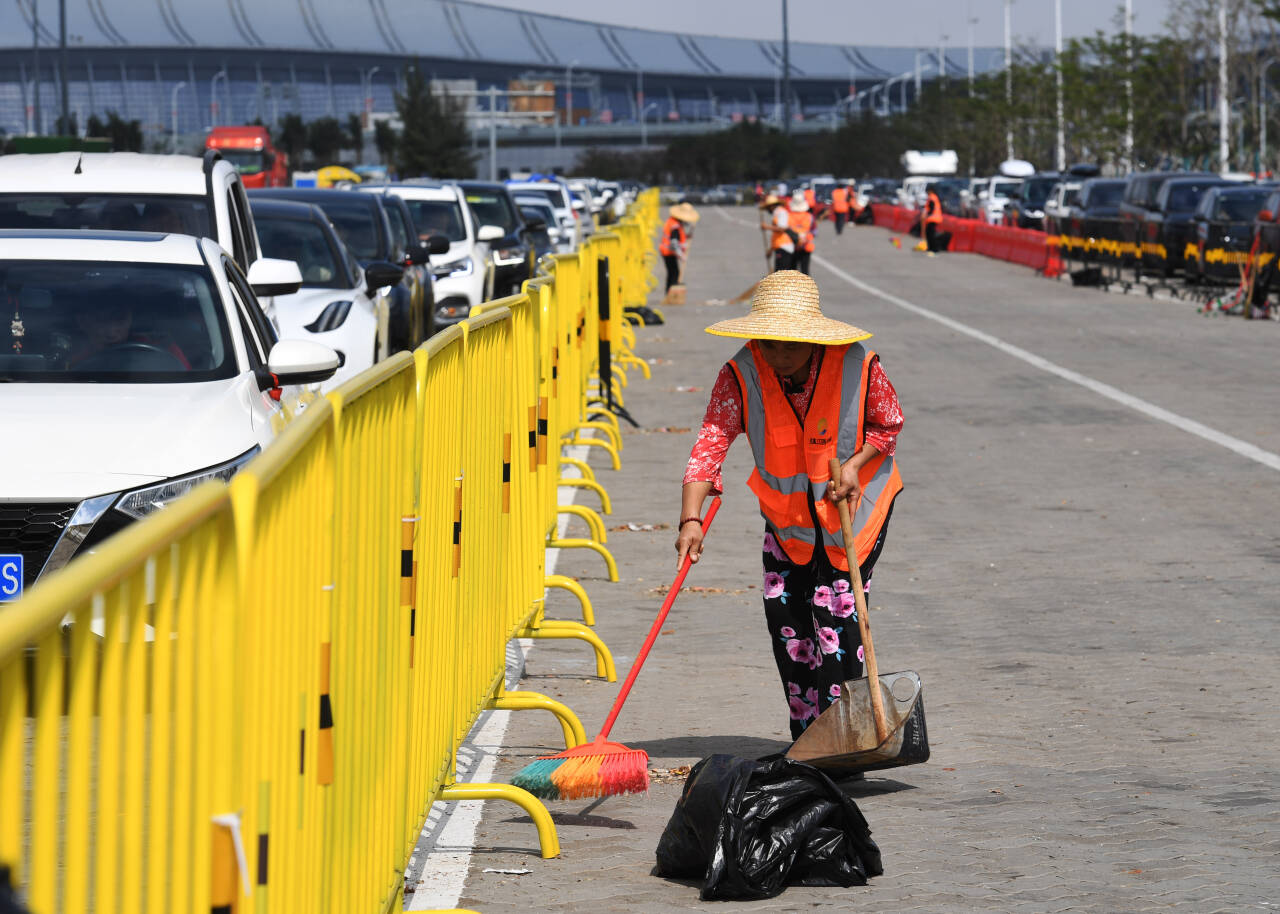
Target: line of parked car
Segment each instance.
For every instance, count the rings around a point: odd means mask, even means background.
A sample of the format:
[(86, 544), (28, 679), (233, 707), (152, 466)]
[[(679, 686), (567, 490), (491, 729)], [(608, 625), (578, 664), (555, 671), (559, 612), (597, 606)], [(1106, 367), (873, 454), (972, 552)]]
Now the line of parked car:
[(246, 192), (236, 168), (211, 149), (201, 158), (123, 153), (0, 156), (0, 394), (7, 434), (0, 456), (0, 603), (15, 598), (39, 577), (209, 479), (229, 479), (315, 397), (395, 352), (413, 348), (484, 301), (517, 292), (545, 253), (575, 250), (597, 214), (597, 201), (555, 177), (508, 183), (418, 180), (346, 189), (270, 188)]

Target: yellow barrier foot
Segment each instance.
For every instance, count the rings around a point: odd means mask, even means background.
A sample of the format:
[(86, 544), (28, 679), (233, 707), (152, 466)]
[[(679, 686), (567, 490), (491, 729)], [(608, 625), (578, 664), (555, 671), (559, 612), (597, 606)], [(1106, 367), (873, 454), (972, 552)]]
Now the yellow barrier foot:
[(623, 448), (620, 432), (615, 417), (613, 423), (598, 421), (585, 421), (575, 424), (575, 430), (594, 429), (604, 432), (615, 449), (620, 452)]
[(648, 363), (629, 353), (624, 353), (620, 358), (625, 363), (633, 363), (639, 366), (646, 380), (651, 379), (651, 371)]
[(592, 604), (586, 590), (575, 580), (563, 575), (549, 575), (544, 578), (544, 587), (549, 588), (553, 587), (567, 590), (579, 599), (581, 606), (584, 625), (594, 626), (595, 620)]
[(620, 470), (620, 461), (617, 450), (614, 447), (611, 442), (600, 439), (589, 439), (576, 437), (566, 442), (571, 446), (577, 446), (581, 445), (588, 446), (600, 447), (606, 450), (610, 456), (613, 470)]
[(590, 529), (595, 540), (603, 545), (607, 542), (607, 532), (602, 518), (594, 511), (584, 506), (576, 505), (557, 505), (557, 513), (568, 514), (582, 518), (587, 524)]
[(585, 548), (597, 552), (605, 561), (608, 573), (608, 579), (612, 582), (619, 581), (616, 562), (607, 548), (593, 540), (573, 538), (563, 539), (548, 538), (545, 547), (562, 549), (575, 548)]
[(603, 514), (611, 515), (611, 501), (605, 489), (599, 483), (592, 480), (573, 478), (562, 478), (557, 481), (558, 486), (585, 488), (597, 493), (601, 498)]
[(545, 710), (554, 714), (560, 723), (566, 744), (566, 750), (587, 742), (584, 729), (578, 717), (569, 707), (542, 694), (530, 691), (503, 691), (490, 700), (489, 707), (496, 710)]
[(594, 469), (584, 461), (580, 459), (566, 456), (561, 456), (559, 459), (560, 464), (565, 465), (573, 466), (580, 472), (583, 479), (595, 481)]
[(621, 434), (621, 429), (618, 417), (614, 412), (610, 411), (605, 404), (600, 404), (588, 410), (587, 420), (591, 422), (602, 421), (609, 425), (612, 430), (612, 435), (620, 450), (622, 449)]
[(509, 784), (478, 783), (448, 785), (442, 788), (439, 799), (448, 802), (467, 800), (505, 800), (516, 804), (528, 813), (537, 828), (542, 859), (550, 859), (560, 855), (560, 846), (553, 820), (543, 803), (529, 792)]
[(609, 682), (616, 682), (616, 668), (610, 651), (597, 634), (580, 623), (564, 620), (544, 620), (534, 626), (527, 626), (517, 631), (516, 637), (534, 638), (573, 639), (587, 641), (595, 651), (597, 675)]

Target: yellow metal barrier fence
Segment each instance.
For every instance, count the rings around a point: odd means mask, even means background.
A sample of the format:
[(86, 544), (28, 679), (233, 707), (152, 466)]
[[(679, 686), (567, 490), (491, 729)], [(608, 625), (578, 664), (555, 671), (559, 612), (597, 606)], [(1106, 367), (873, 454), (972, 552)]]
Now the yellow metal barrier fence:
[[(229, 484), (209, 483), (71, 564), (0, 615), (0, 857), (34, 912), (345, 912), (393, 910), (401, 903), (404, 867), (433, 802), (496, 797), (521, 804), (537, 825), (543, 857), (559, 853), (554, 826), (541, 802), (508, 784), (455, 784), (456, 750), (485, 708), (540, 708), (557, 714), (569, 745), (585, 741), (581, 725), (568, 707), (532, 692), (504, 692), (505, 646), (512, 636), (576, 638), (592, 644), (601, 676), (614, 677), (605, 645), (584, 624), (543, 618), (545, 586), (565, 587), (591, 607), (580, 584), (545, 574), (545, 547), (555, 540), (560, 447), (593, 421), (587, 392), (600, 371), (599, 338), (619, 325), (596, 312), (600, 256), (618, 264), (618, 302), (652, 235), (657, 195), (645, 194), (618, 234), (555, 261), (554, 274), (434, 338), (414, 354), (398, 354), (315, 402)], [(601, 549), (605, 531), (582, 513)], [(607, 437), (617, 420), (596, 425)]]

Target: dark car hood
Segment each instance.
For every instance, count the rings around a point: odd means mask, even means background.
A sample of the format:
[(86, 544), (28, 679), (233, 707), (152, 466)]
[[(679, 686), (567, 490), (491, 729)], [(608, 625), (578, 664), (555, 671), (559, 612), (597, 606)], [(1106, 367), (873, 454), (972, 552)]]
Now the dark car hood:
[(1084, 211), (1084, 218), (1092, 219), (1095, 218), (1116, 218), (1119, 213), (1119, 206), (1100, 206), (1098, 207), (1090, 207)]

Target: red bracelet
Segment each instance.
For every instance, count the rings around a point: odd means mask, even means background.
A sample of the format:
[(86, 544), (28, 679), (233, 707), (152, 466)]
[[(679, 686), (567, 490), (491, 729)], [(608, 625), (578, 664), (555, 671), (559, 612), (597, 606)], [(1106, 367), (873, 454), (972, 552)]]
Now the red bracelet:
[(680, 520), (679, 529), (682, 529), (684, 525), (690, 522), (697, 522), (702, 527), (702, 518), (697, 516), (693, 516)]

